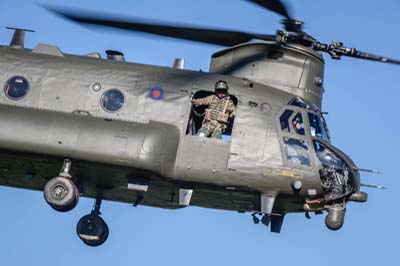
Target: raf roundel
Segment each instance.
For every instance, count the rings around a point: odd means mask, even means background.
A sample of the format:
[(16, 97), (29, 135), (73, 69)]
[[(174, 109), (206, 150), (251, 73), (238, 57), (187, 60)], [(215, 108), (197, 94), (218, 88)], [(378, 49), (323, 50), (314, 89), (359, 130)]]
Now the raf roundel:
[(161, 100), (164, 96), (164, 90), (160, 87), (152, 87), (154, 88), (150, 88), (149, 93), (149, 97), (154, 100)]

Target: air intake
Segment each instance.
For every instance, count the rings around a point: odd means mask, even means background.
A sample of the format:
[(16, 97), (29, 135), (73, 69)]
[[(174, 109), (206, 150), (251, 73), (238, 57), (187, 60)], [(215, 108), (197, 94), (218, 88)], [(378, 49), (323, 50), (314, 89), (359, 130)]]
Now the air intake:
[(120, 61), (125, 62), (124, 54), (118, 51), (110, 50), (106, 50), (107, 58), (109, 60)]

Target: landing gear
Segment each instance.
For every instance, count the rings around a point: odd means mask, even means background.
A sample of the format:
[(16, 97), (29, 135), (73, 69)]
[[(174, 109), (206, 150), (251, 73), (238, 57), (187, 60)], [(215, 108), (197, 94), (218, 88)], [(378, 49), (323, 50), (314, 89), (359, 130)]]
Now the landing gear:
[(46, 184), (44, 188), (44, 197), (46, 202), (55, 210), (61, 212), (66, 212), (72, 210), (77, 204), (79, 200), (79, 191), (78, 189), (71, 179), (69, 172), (71, 165), (71, 160), (66, 159), (60, 172), (59, 176), (53, 178), (49, 180)]
[(336, 204), (334, 205), (329, 207), (328, 210), (328, 214), (325, 219), (325, 223), (327, 227), (331, 230), (338, 230), (342, 227), (344, 223), (345, 211), (346, 211), (345, 206), (344, 206), (340, 204)]
[(260, 219), (256, 216), (258, 214), (256, 213), (252, 213), (252, 219), (254, 224), (259, 224), (260, 223)]
[[(268, 227), (270, 226), (270, 231), (276, 233), (280, 233), (284, 218), (285, 214), (264, 214), (256, 212), (252, 214), (252, 219), (254, 223), (255, 224), (259, 224), (260, 222), (264, 225)], [(262, 215), (261, 219), (256, 215)]]
[(101, 198), (97, 198), (94, 207), (91, 213), (82, 217), (79, 221), (77, 225), (76, 230), (78, 236), (86, 245), (94, 247), (98, 246), (102, 244), (107, 240), (109, 233), (109, 229), (107, 225), (103, 219), (99, 216), (100, 214)]

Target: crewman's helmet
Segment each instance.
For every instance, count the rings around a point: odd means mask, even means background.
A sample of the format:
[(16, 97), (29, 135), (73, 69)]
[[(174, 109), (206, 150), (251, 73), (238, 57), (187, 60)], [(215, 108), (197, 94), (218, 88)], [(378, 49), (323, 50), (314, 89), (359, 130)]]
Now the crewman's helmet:
[(228, 89), (229, 89), (228, 85), (226, 81), (220, 80), (221, 81), (217, 81), (215, 85), (215, 92), (216, 94), (221, 93), (227, 94), (228, 93)]

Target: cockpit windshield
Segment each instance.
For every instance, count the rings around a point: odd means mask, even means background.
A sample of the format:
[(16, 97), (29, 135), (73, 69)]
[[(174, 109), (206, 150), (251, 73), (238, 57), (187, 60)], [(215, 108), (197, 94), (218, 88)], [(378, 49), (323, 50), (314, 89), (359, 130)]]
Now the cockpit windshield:
[(318, 141), (314, 140), (313, 143), (317, 159), (317, 164), (321, 180), (321, 184), (323, 188), (325, 193), (325, 197), (327, 201), (331, 201), (339, 199), (348, 194), (353, 190), (354, 186), (354, 179), (349, 167), (345, 161), (337, 154), (332, 150), (323, 144)]
[(330, 136), (325, 119), (322, 113), (318, 107), (315, 104), (309, 103), (299, 97), (294, 97), (288, 104), (306, 109), (309, 111), (308, 113), (310, 125), (310, 129), (312, 137), (317, 137), (329, 142), (330, 140)]
[(322, 117), (313, 113), (309, 112), (308, 114), (309, 118), (311, 135), (313, 137), (318, 137), (323, 139), (324, 140), (329, 141), (329, 137), (326, 126), (324, 125), (324, 121)]

